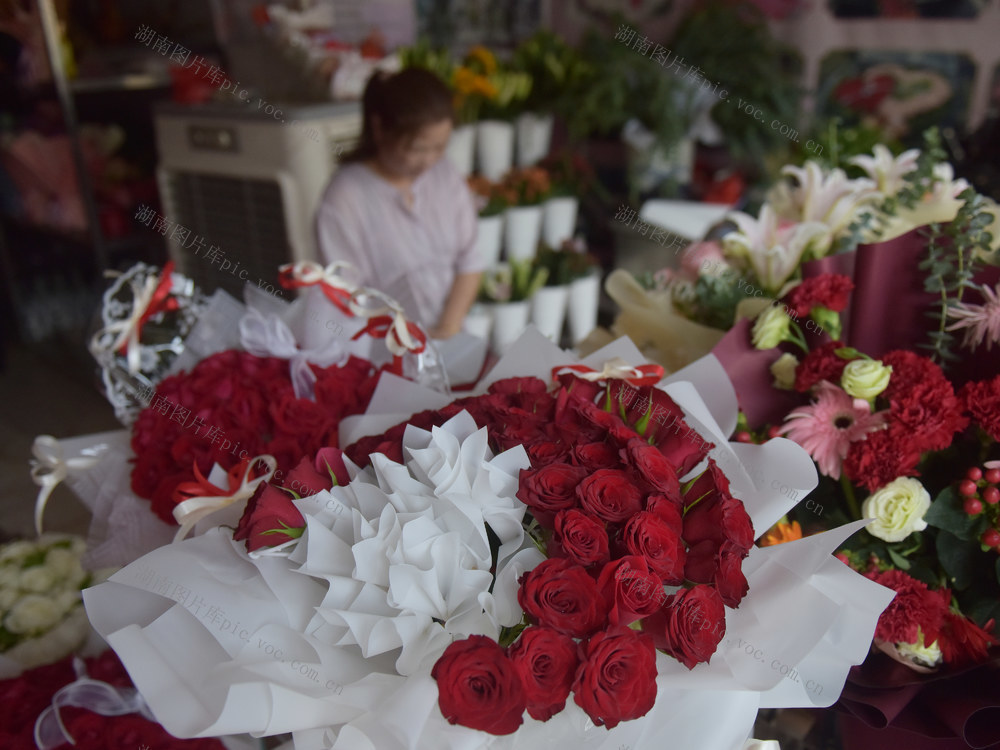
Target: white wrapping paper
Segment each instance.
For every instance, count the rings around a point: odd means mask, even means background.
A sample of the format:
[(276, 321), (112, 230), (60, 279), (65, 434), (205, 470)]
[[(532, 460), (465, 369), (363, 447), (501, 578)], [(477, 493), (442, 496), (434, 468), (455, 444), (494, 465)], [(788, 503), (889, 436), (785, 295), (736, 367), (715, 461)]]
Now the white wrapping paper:
[[(837, 700), (850, 666), (863, 660), (878, 617), (893, 595), (845, 566), (830, 554), (860, 523), (788, 544), (755, 550), (743, 563), (751, 591), (736, 610), (727, 609), (727, 634), (711, 661), (690, 671), (666, 655), (658, 654), (658, 703), (648, 715), (610, 730), (595, 726), (573, 702), (545, 724), (529, 718), (515, 734), (499, 737), (447, 724), (440, 713), (430, 667), (449, 639), (474, 630), (493, 636), (496, 624), (517, 619), (516, 576), (543, 559), (528, 549), (514, 554), (500, 571), (493, 594), (471, 606), (468, 585), (482, 566), (475, 526), (486, 513), (502, 512), (517, 463), (512, 450), (498, 457), (497, 476), (476, 458), (481, 447), (460, 414), (447, 428), (454, 438), (408, 428), (405, 443), (430, 452), (409, 471), (380, 458), (346, 487), (297, 502), (309, 525), (291, 556), (251, 559), (225, 528), (154, 551), (116, 574), (109, 582), (84, 592), (85, 604), (95, 626), (120, 655), (158, 719), (175, 735), (186, 737), (246, 732), (263, 736), (292, 730), (297, 750), (317, 748), (389, 750), (562, 748), (605, 750), (659, 746), (703, 750), (739, 750), (749, 736), (759, 706), (826, 706)], [(816, 471), (807, 454), (788, 440), (776, 439), (763, 446), (730, 445), (725, 438), (736, 417), (718, 406), (717, 399), (736, 407), (731, 393), (704, 389), (719, 380), (708, 376), (696, 382), (671, 380), (661, 386), (680, 404), (690, 423), (717, 446), (711, 452), (730, 479), (734, 495), (743, 499), (758, 535), (816, 486)], [(510, 375), (550, 377), (550, 369), (576, 360), (530, 331), (498, 365), (485, 384)], [(440, 394), (413, 390), (394, 403), (391, 390), (371, 408), (399, 414), (439, 405)], [(457, 531), (465, 552), (450, 561), (419, 557), (420, 542)], [(584, 361), (594, 367), (615, 355), (642, 364), (630, 342), (618, 341)], [(490, 493), (465, 489), (448, 494), (469, 477), (489, 478)], [(373, 434), (386, 427), (384, 414), (375, 428), (358, 419), (353, 434)], [(436, 621), (456, 619), (451, 632), (422, 615), (444, 606)], [(400, 571), (413, 566), (394, 594), (389, 570)], [(456, 508), (442, 513), (437, 504), (450, 497)], [(518, 546), (513, 529), (509, 549)]]

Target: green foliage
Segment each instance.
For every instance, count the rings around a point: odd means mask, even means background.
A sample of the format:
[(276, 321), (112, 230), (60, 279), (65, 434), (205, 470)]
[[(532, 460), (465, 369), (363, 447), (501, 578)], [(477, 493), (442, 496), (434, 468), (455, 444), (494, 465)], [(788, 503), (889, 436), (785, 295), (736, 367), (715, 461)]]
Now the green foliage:
[(577, 252), (565, 242), (562, 249), (555, 249), (545, 245), (541, 246), (535, 260), (535, 267), (546, 271), (546, 286), (552, 286), (565, 285), (588, 274), (597, 264), (595, 259), (590, 255), (584, 252)]
[(531, 91), (524, 103), (525, 110), (539, 112), (552, 112), (565, 116), (570, 115), (575, 108), (575, 99), (581, 87), (581, 82), (587, 73), (587, 67), (576, 50), (550, 30), (540, 29), (516, 48), (511, 61), (512, 68), (527, 73), (533, 80)]

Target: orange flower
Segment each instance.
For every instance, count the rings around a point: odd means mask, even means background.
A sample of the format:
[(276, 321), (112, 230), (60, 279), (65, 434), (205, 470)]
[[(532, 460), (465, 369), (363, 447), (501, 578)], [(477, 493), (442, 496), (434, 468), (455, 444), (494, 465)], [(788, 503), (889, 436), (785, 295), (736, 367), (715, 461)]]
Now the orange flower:
[(797, 540), (802, 538), (802, 530), (797, 520), (791, 523), (779, 522), (768, 531), (760, 541), (760, 545), (764, 547), (775, 545)]
[(486, 75), (490, 75), (496, 71), (497, 67), (496, 59), (492, 52), (482, 45), (476, 45), (468, 51), (466, 58), (468, 61), (478, 63), (481, 67)]

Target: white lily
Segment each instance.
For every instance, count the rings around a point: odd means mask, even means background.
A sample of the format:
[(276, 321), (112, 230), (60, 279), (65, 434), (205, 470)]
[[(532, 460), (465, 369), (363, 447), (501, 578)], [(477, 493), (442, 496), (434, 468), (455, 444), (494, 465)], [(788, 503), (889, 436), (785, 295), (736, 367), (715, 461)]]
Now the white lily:
[(880, 236), (869, 236), (865, 241), (887, 241), (919, 227), (934, 223), (947, 223), (953, 220), (964, 201), (958, 197), (969, 185), (965, 179), (954, 179), (954, 173), (951, 165), (945, 161), (936, 165), (933, 170), (933, 181), (921, 199), (911, 208), (899, 206), (895, 215), (889, 218)]
[(782, 173), (794, 177), (798, 185), (780, 183), (768, 198), (775, 203), (780, 217), (797, 222), (820, 222), (828, 228), (827, 236), (817, 241), (810, 251), (813, 256), (822, 257), (827, 254), (835, 239), (840, 236), (865, 208), (882, 197), (874, 181), (866, 178), (848, 179), (844, 170), (835, 169), (826, 174), (817, 162), (807, 161), (804, 167), (788, 165), (782, 169)]
[(886, 196), (895, 196), (904, 185), (904, 176), (916, 168), (920, 149), (909, 149), (895, 158), (887, 147), (882, 144), (876, 144), (872, 156), (862, 155), (852, 157), (849, 162), (859, 167), (867, 173), (868, 177), (875, 181), (879, 192)]
[(808, 248), (823, 240), (828, 235), (828, 226), (818, 222), (807, 222), (780, 226), (778, 215), (770, 205), (765, 202), (757, 219), (741, 212), (734, 212), (728, 216), (740, 229), (727, 235), (722, 240), (724, 253), (732, 258), (741, 260), (752, 269), (763, 288), (774, 295), (795, 271)]

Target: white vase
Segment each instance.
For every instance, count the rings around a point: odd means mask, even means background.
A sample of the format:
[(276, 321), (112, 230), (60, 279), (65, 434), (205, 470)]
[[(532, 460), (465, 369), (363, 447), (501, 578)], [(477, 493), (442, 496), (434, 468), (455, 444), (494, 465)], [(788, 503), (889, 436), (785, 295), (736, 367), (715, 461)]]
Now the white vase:
[(521, 335), (528, 326), (531, 308), (529, 300), (515, 302), (499, 303), (494, 306), (492, 347), (495, 354), (502, 355)]
[(484, 120), (477, 123), (476, 149), (478, 164), (478, 172), (486, 178), (492, 181), (496, 181), (512, 168), (513, 160), (514, 127), (511, 123), (497, 120)]
[(580, 342), (596, 328), (600, 293), (601, 275), (598, 270), (591, 274), (570, 283), (567, 314), (571, 338), (574, 345)]
[(467, 124), (459, 126), (453, 129), (450, 139), (446, 148), (445, 154), (462, 176), (466, 177), (472, 173), (475, 150), (476, 130), (475, 126)]
[(578, 209), (579, 202), (576, 197), (554, 197), (543, 203), (542, 241), (551, 248), (558, 249), (563, 241), (573, 237)]
[(493, 305), (479, 304), (474, 304), (470, 309), (466, 316), (463, 327), (466, 332), (479, 338), (489, 341), (493, 322)]
[(549, 154), (554, 119), (551, 114), (541, 115), (526, 111), (517, 118), (516, 127), (517, 165), (521, 167), (533, 165)]
[(556, 344), (560, 342), (567, 306), (569, 291), (569, 285), (560, 285), (540, 288), (532, 299), (531, 322), (538, 328), (541, 333)]
[(492, 268), (499, 262), (500, 256), (504, 218), (502, 214), (478, 218), (478, 231), (476, 245), (477, 251), (486, 268)]
[(543, 209), (541, 205), (517, 206), (508, 208), (505, 212), (504, 231), (504, 247), (507, 260), (530, 260), (535, 258), (540, 237)]

